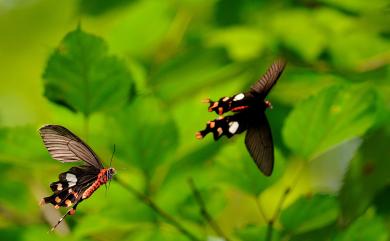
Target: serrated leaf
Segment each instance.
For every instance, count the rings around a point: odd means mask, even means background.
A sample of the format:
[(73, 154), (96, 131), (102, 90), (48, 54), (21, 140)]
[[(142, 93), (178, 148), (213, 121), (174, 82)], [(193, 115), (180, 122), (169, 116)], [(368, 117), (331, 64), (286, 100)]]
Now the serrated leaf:
[(173, 153), (178, 143), (178, 135), (175, 123), (158, 100), (153, 98), (139, 98), (135, 100), (120, 113), (114, 116), (113, 128), (110, 132), (113, 130), (114, 139), (119, 143), (126, 143), (126, 145), (118, 146), (118, 154), (123, 156), (123, 159), (146, 172), (144, 173), (152, 174), (156, 167), (160, 165), (168, 159), (169, 155)]
[(350, 88), (338, 86), (333, 86), (311, 97), (297, 105), (289, 115), (285, 123), (283, 130), (283, 137), (286, 144), (293, 152), (302, 156), (307, 160), (311, 160), (331, 147), (339, 143), (354, 137), (363, 135), (374, 123), (376, 118), (377, 102), (377, 97), (374, 91), (364, 86)]
[(335, 221), (339, 212), (337, 201), (336, 197), (324, 195), (316, 195), (309, 197), (302, 197), (296, 201), (290, 206), (284, 210), (283, 210), (281, 215), (280, 220), (284, 228), (290, 232), (297, 233), (306, 232), (318, 228), (325, 226)]
[(67, 34), (61, 42), (49, 59), (43, 75), (45, 90), (44, 94), (50, 101), (64, 106), (73, 111), (81, 112), (86, 116), (98, 111), (114, 109), (128, 101), (131, 88), (132, 78), (126, 68), (125, 64), (116, 57), (109, 54), (107, 45), (103, 39), (94, 35), (84, 32), (79, 26), (77, 29)]

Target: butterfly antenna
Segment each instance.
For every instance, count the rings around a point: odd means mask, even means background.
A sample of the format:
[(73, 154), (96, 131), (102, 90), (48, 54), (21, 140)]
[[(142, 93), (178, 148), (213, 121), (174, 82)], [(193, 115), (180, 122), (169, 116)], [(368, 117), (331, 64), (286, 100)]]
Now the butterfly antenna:
[(113, 151), (110, 162), (110, 168), (112, 163), (113, 157), (115, 153), (116, 148), (114, 147), (116, 147), (114, 143), (113, 150)]

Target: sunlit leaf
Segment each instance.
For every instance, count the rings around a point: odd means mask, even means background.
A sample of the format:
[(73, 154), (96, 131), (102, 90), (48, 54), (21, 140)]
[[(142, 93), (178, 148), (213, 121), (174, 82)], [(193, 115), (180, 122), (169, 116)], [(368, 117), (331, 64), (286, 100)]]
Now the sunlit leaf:
[(299, 199), (289, 207), (282, 211), (280, 219), (282, 224), (284, 228), (290, 232), (298, 233), (302, 232), (306, 232), (326, 225), (336, 220), (339, 211), (336, 198), (331, 196), (321, 195), (314, 195), (316, 196), (304, 197)]
[(81, 112), (86, 116), (98, 111), (115, 109), (129, 100), (131, 87), (132, 78), (123, 62), (116, 57), (109, 54), (107, 46), (103, 39), (94, 35), (84, 32), (80, 26), (75, 30), (68, 33), (61, 42), (49, 59), (43, 75), (45, 87), (45, 95), (50, 101), (64, 106), (73, 111), (77, 111)]
[(376, 118), (377, 102), (377, 97), (375, 92), (365, 86), (350, 88), (337, 86), (333, 86), (306, 100), (298, 104), (290, 114), (286, 120), (283, 131), (283, 135), (285, 143), (291, 150), (309, 160), (312, 159), (329, 148), (339, 143), (357, 136), (361, 136), (373, 125)]
[(323, 193), (336, 194), (340, 189), (343, 183), (344, 176), (351, 160), (362, 142), (360, 138), (354, 138), (338, 145), (321, 154), (311, 161), (308, 168), (310, 181), (309, 182), (313, 191)]

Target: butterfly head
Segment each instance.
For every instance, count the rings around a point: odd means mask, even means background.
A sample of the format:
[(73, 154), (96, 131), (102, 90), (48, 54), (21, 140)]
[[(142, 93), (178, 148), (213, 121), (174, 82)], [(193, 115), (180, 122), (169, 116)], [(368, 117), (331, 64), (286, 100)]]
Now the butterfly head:
[(116, 173), (116, 172), (115, 168), (111, 167), (110, 166), (107, 170), (107, 174), (106, 172), (107, 178), (109, 180), (111, 180)]
[(273, 108), (272, 103), (270, 101), (266, 100), (264, 102), (266, 108), (274, 109)]

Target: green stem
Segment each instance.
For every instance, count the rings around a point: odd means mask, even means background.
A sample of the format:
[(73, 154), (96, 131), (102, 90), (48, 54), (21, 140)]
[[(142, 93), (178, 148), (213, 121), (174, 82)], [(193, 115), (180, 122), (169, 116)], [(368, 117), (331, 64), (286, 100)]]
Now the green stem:
[(189, 185), (198, 204), (200, 208), (200, 213), (209, 224), (211, 228), (215, 231), (215, 233), (221, 237), (226, 241), (228, 241), (230, 240), (224, 233), (217, 223), (213, 219), (207, 210), (206, 207), (205, 203), (199, 191), (196, 187), (194, 181), (190, 178), (188, 181)]
[(186, 236), (189, 240), (196, 241), (201, 241), (201, 239), (200, 239), (193, 234), (181, 224), (172, 216), (166, 212), (162, 209), (147, 196), (144, 194), (140, 192), (129, 184), (124, 182), (124, 181), (116, 177), (113, 179), (125, 189), (131, 193), (140, 201), (151, 208), (152, 210), (163, 218), (169, 223), (173, 226), (181, 233)]
[(290, 194), (293, 188), (295, 188), (301, 175), (301, 171), (302, 171), (305, 164), (303, 164), (297, 172), (296, 176), (293, 180), (290, 186), (286, 187), (279, 201), (274, 214), (270, 220), (268, 222), (268, 226), (266, 236), (266, 241), (272, 241), (273, 227), (274, 224), (279, 216), (284, 203), (287, 198), (288, 194)]

